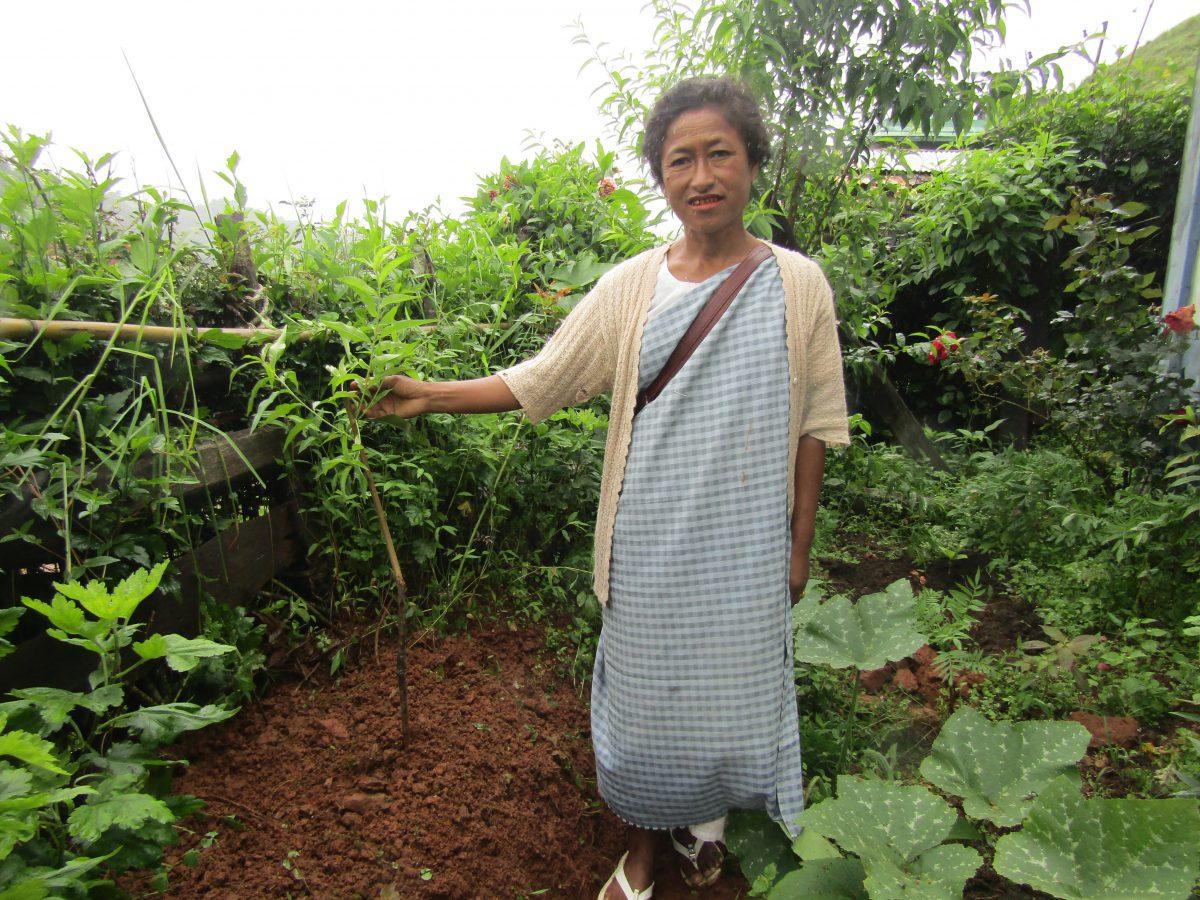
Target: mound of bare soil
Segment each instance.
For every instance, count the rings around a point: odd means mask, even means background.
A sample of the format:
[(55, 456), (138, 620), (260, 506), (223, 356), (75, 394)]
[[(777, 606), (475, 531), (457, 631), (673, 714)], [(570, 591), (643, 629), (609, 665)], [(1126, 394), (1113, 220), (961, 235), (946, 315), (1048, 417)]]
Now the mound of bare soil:
[[(206, 800), (206, 812), (186, 823), (193, 832), (167, 854), (171, 870), (169, 897), (431, 897), (452, 898), (593, 897), (623, 849), (625, 827), (596, 798), (587, 706), (539, 654), (543, 643), (538, 633), (501, 628), (414, 648), (409, 653), (411, 736), (408, 748), (401, 747), (393, 659), (364, 660), (337, 681), (321, 685), (292, 683), (275, 688), (258, 709), (248, 708), (225, 725), (194, 734), (174, 749), (192, 764), (178, 780), (177, 789)], [(659, 858), (656, 898), (697, 896), (683, 886), (665, 846)], [(745, 897), (747, 884), (734, 870), (702, 896), (716, 898)]]

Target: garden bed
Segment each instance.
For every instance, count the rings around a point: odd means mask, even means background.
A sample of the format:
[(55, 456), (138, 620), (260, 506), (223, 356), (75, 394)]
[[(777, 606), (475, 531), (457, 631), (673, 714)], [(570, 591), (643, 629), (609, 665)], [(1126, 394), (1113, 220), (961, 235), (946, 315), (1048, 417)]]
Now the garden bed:
[[(500, 627), (416, 647), (409, 654), (411, 741), (407, 750), (401, 746), (392, 654), (368, 655), (340, 679), (320, 684), (297, 681), (277, 687), (257, 708), (246, 708), (233, 722), (183, 739), (172, 750), (192, 762), (175, 787), (206, 800), (207, 810), (187, 823), (192, 832), (166, 854), (171, 869), (169, 897), (314, 895), (324, 897), (593, 897), (623, 848), (625, 828), (596, 797), (587, 705), (540, 654), (545, 639), (537, 630)], [(656, 897), (690, 897), (665, 849), (659, 861)], [(748, 887), (735, 872), (704, 896), (718, 898), (745, 896)], [(138, 894), (147, 884), (129, 885)]]

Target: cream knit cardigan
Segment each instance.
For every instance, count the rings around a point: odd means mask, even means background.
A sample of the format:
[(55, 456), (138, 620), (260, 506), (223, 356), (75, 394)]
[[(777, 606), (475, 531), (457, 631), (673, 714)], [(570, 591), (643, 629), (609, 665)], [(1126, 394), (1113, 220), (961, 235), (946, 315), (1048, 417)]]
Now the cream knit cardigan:
[[(582, 403), (608, 390), (612, 393), (595, 533), (593, 586), (601, 605), (607, 602), (612, 535), (632, 431), (633, 412), (638, 388), (639, 362), (643, 328), (667, 245), (661, 245), (635, 256), (606, 273), (569, 313), (538, 354), (498, 373), (511, 390), (529, 421), (536, 424), (566, 406)], [(771, 244), (782, 275), (786, 309), (786, 333), (790, 378), (788, 517), (794, 506), (794, 476), (799, 436), (807, 434), (833, 445), (849, 444), (842, 366), (832, 292), (819, 266), (801, 254)]]

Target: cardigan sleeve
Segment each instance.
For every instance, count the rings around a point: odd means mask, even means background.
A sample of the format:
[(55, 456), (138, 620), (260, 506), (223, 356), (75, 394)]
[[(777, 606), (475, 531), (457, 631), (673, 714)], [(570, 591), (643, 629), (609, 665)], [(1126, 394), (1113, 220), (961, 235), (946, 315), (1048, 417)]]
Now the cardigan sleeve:
[(529, 421), (536, 424), (564, 407), (586, 402), (601, 393), (612, 389), (616, 369), (617, 339), (612, 329), (613, 307), (611, 295), (613, 281), (609, 272), (586, 296), (573, 307), (538, 353), (511, 367), (498, 372), (516, 398)]
[(805, 395), (799, 434), (806, 434), (832, 445), (846, 445), (850, 443), (842, 362), (833, 295), (827, 279), (820, 272), (809, 332), (806, 337), (805, 364)]

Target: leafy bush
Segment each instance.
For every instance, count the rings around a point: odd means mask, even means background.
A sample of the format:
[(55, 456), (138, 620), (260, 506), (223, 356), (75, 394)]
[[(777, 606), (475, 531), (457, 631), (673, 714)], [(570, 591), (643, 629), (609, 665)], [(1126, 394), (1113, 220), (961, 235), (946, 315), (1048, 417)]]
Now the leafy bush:
[(150, 570), (139, 570), (110, 588), (98, 581), (57, 583), (51, 602), (25, 598), (24, 605), (49, 620), (48, 635), (93, 653), (98, 663), (85, 693), (42, 687), (18, 689), (0, 710), (0, 783), (5, 802), (0, 809), (0, 889), (14, 896), (83, 896), (100, 882), (98, 869), (116, 872), (158, 864), (164, 847), (178, 839), (172, 823), (200, 807), (193, 797), (169, 795), (170, 779), (154, 749), (175, 739), (179, 734), (228, 719), (237, 709), (184, 702), (139, 706), (132, 702), (133, 674), (158, 659), (175, 672), (190, 672), (205, 660), (223, 656), (235, 648), (208, 640), (158, 633), (136, 641), (143, 627), (130, 621), (142, 601), (157, 589), (167, 564), (161, 563)]

